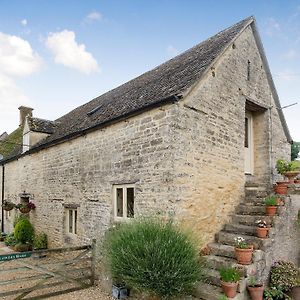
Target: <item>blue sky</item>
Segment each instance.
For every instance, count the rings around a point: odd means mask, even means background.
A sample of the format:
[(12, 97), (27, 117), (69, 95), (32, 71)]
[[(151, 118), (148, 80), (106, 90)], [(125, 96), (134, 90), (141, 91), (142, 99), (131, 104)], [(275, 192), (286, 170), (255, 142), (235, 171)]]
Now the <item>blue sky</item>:
[(28, 105), (34, 108), (34, 116), (53, 120), (97, 96), (139, 75), (198, 43), (221, 30), (251, 15), (255, 16), (258, 27), (281, 101), (282, 106), (297, 102), (299, 104), (284, 110), (293, 139), (300, 142), (300, 5), (300, 1), (268, 1), (264, 0), (254, 1), (243, 1), (159, 0), (118, 0), (51, 1), (35, 0), (20, 1), (8, 0), (0, 0), (0, 132), (10, 132), (18, 126), (18, 105)]

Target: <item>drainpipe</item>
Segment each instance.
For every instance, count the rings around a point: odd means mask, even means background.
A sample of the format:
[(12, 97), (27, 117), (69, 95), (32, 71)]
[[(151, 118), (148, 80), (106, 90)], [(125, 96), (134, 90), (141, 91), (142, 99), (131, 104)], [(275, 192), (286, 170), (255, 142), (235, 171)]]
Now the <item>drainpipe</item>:
[(1, 201), (2, 204), (1, 209), (2, 207), (1, 212), (1, 232), (4, 232), (4, 210), (3, 206), (4, 200), (4, 181), (5, 171), (5, 167), (6, 166), (2, 165), (2, 184)]

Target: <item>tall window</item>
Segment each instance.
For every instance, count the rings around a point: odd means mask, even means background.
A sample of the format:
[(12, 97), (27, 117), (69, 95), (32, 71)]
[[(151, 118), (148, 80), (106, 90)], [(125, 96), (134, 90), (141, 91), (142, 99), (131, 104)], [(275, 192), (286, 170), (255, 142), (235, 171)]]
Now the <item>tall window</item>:
[(251, 66), (251, 63), (248, 59), (247, 66), (247, 78), (248, 82), (250, 79), (250, 75), (251, 69), (250, 70)]
[(73, 234), (77, 234), (77, 209), (68, 209), (66, 210), (67, 216), (67, 232)]
[(116, 220), (126, 219), (129, 218), (133, 218), (134, 216), (134, 185), (128, 185), (118, 185), (114, 186), (113, 190), (114, 196), (114, 201), (113, 205), (114, 209), (114, 216)]

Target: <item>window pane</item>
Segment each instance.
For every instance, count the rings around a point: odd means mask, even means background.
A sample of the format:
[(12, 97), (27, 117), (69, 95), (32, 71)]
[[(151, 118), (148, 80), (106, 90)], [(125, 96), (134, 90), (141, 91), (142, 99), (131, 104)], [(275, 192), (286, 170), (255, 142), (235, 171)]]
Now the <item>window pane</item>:
[(75, 210), (74, 213), (74, 233), (77, 234), (77, 210)]
[(73, 231), (73, 211), (71, 210), (69, 210), (69, 233), (72, 233)]
[(121, 188), (117, 188), (116, 191), (116, 200), (117, 208), (116, 206), (117, 212), (117, 216), (119, 217), (123, 217), (123, 189)]
[(133, 218), (134, 216), (134, 188), (127, 188), (127, 217), (129, 218)]

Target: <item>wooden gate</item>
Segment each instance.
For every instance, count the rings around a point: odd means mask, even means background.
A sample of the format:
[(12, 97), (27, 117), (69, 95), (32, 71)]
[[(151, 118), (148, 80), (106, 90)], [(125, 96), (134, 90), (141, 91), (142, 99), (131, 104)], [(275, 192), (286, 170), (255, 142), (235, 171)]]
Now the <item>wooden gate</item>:
[(19, 253), (10, 253), (6, 255), (0, 255), (0, 299), (41, 299), (70, 292), (90, 287), (94, 284), (95, 276), (95, 239), (91, 245), (43, 250)]

